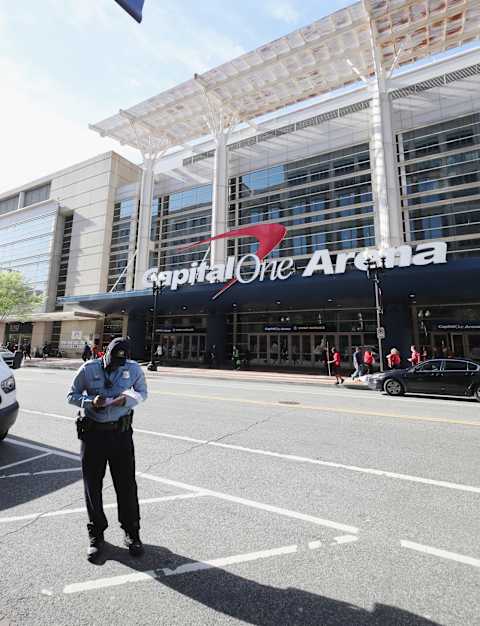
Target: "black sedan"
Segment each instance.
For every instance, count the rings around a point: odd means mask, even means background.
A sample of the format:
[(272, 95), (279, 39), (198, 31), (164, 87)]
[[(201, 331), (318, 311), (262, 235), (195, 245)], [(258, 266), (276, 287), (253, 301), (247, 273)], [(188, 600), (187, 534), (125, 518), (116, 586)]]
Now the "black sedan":
[(406, 369), (391, 370), (386, 372), (369, 376), (367, 382), (370, 389), (383, 391), (392, 396), (400, 396), (406, 393), (472, 397), (480, 402), (480, 365), (472, 361), (461, 359), (433, 359), (421, 363), (416, 366)]

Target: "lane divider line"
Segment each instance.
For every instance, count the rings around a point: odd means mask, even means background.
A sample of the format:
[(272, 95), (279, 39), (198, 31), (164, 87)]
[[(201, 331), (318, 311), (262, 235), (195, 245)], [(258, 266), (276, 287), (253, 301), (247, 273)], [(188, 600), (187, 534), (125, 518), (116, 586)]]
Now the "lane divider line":
[(153, 390), (149, 393), (158, 395), (214, 401), (225, 403), (229, 402), (272, 407), (293, 410), (299, 409), (317, 411), (325, 413), (331, 412), (346, 415), (352, 414), (372, 417), (384, 417), (396, 419), (403, 419), (413, 421), (420, 421), (458, 425), (480, 427), (480, 421), (458, 420), (447, 418), (406, 415), (402, 414), (357, 409), (349, 407), (345, 408), (311, 405), (306, 404), (290, 405), (279, 404), (278, 402), (255, 400), (243, 398), (237, 398), (229, 396), (221, 396), (197, 394), (191, 394)]
[[(0, 523), (9, 523), (37, 518), (42, 519), (47, 518), (87, 512), (85, 506), (73, 509), (67, 509), (42, 513), (35, 513), (12, 517), (0, 518)], [(186, 499), (197, 498), (208, 495), (200, 492), (194, 492), (196, 493), (180, 494), (139, 500), (139, 504), (153, 504), (163, 502)], [(117, 503), (111, 503), (104, 505), (104, 509), (111, 509), (117, 507)]]
[[(65, 585), (63, 589), (63, 594), (72, 594), (120, 586), (125, 584), (156, 580), (165, 577), (176, 576), (219, 568), (281, 556), (290, 555), (304, 550), (296, 544), (280, 547), (203, 561), (194, 561), (180, 565), (173, 569), (167, 567), (147, 571), (96, 579)], [(307, 546), (308, 550), (317, 550), (322, 544), (318, 541), (311, 541)]]
[(267, 504), (204, 488), (142, 472), (138, 472), (138, 475), (149, 480), (191, 491), (195, 491), (227, 501), (253, 508), (258, 509), (321, 526), (338, 530), (352, 534), (357, 534), (360, 530), (353, 526), (335, 522), (330, 520)]
[[(423, 477), (374, 468), (370, 468), (301, 456), (282, 453), (256, 448), (251, 448), (239, 445), (212, 441), (208, 440), (138, 428), (134, 428), (134, 432), (147, 435), (205, 445), (248, 453), (277, 458), (289, 461), (304, 463), (348, 471), (420, 484), (465, 492), (480, 494), (480, 486), (471, 485)], [(73, 418), (56, 414), (43, 413), (26, 409), (21, 409), (27, 412), (60, 418), (66, 420), (73, 420)]]
[(480, 559), (445, 550), (422, 544), (405, 540), (401, 540), (400, 543), (402, 547), (422, 553), (457, 562), (475, 567), (480, 569)]
[(26, 463), (51, 455), (51, 452), (46, 452), (35, 456), (2, 466), (0, 467), (0, 471), (7, 469)]

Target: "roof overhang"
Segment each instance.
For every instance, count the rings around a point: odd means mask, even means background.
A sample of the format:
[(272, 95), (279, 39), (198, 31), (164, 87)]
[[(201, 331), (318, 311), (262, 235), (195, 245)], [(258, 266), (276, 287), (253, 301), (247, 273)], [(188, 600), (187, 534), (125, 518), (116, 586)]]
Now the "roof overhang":
[(23, 316), (21, 320), (18, 317), (12, 316), (7, 317), (4, 321), (8, 323), (13, 322), (43, 322), (66, 321), (89, 321), (104, 317), (102, 312), (91, 311), (84, 311), (86, 310), (78, 311), (75, 310), (71, 311), (61, 311), (41, 313), (33, 313), (29, 315)]
[(395, 65), (403, 66), (462, 45), (480, 38), (480, 0), (366, 0), (356, 3), (234, 59), (91, 126), (93, 130), (148, 153), (162, 151), (175, 146), (181, 146), (212, 133), (208, 121), (212, 105), (216, 107), (224, 125), (249, 122), (267, 114), (358, 82), (358, 76), (370, 77), (376, 72), (371, 46), (376, 48), (377, 64), (387, 72)]

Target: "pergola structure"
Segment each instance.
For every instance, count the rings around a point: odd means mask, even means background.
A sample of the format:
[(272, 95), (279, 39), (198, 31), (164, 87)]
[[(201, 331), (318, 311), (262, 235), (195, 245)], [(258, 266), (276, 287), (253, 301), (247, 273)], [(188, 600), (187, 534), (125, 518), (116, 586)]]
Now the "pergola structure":
[[(228, 184), (226, 146), (230, 129), (241, 123), (256, 127), (255, 120), (264, 115), (361, 81), (369, 85), (371, 96), (371, 142), (376, 228), (381, 245), (395, 245), (401, 242), (401, 224), (399, 220), (397, 184), (392, 150), (387, 148), (393, 141), (390, 104), (388, 97), (388, 80), (394, 69), (459, 46), (480, 38), (480, 0), (365, 0), (345, 8), (193, 78), (92, 126), (93, 130), (140, 150), (144, 159), (144, 172), (142, 177), (135, 287), (139, 288), (148, 263), (150, 232), (150, 210), (153, 192), (153, 174), (156, 159), (172, 147), (188, 147), (191, 142), (210, 135), (215, 141), (213, 180), (212, 236), (218, 234), (225, 223)], [(220, 261), (226, 256), (226, 245), (223, 239), (212, 247), (212, 262)]]

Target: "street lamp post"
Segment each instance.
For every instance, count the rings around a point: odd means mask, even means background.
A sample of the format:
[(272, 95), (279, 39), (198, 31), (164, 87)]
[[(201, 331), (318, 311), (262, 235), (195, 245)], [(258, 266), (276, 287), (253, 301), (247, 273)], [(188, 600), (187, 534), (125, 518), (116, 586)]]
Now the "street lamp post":
[(157, 371), (157, 365), (155, 359), (155, 348), (156, 330), (156, 326), (158, 310), (158, 301), (161, 290), (161, 286), (159, 284), (158, 277), (156, 274), (151, 276), (152, 283), (153, 305), (153, 313), (152, 326), (151, 339), (150, 362), (147, 368), (150, 371)]
[(379, 275), (385, 268), (385, 258), (381, 256), (380, 260), (367, 256), (365, 263), (367, 272), (367, 278), (373, 281), (374, 287), (375, 300), (376, 318), (379, 358), (380, 372), (384, 372), (383, 353), (383, 346), (382, 342), (384, 337), (384, 331), (382, 323), (383, 308), (382, 303), (382, 298)]

